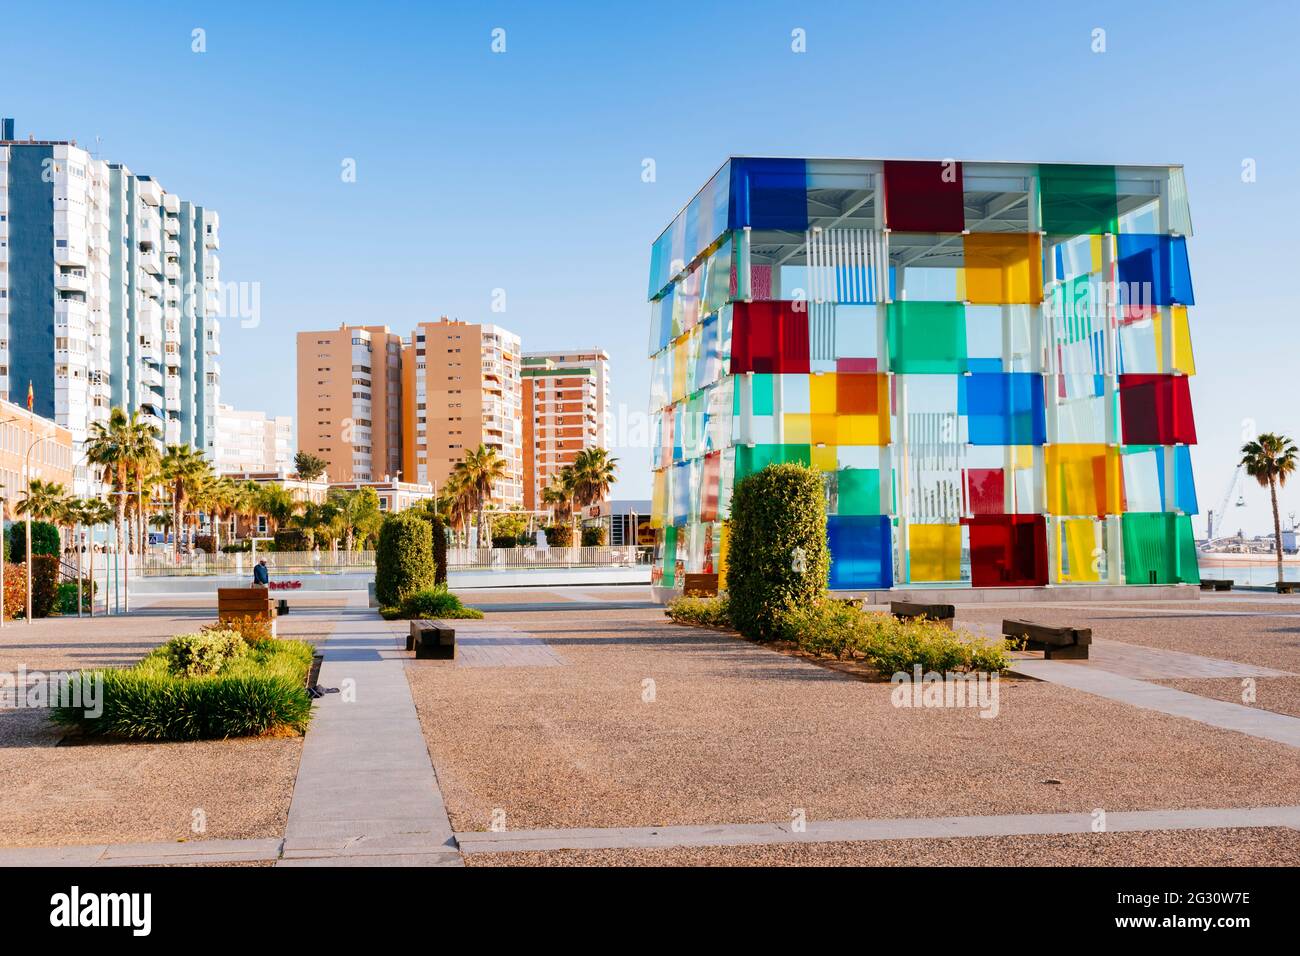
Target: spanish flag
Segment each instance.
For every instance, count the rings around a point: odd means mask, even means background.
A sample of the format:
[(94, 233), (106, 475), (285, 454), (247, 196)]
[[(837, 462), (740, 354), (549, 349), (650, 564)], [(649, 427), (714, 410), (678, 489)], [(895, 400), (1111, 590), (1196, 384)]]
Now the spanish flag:
[(32, 382), (30, 379), (27, 395), (27, 408), (30, 413), (33, 409), (34, 401), (34, 392)]

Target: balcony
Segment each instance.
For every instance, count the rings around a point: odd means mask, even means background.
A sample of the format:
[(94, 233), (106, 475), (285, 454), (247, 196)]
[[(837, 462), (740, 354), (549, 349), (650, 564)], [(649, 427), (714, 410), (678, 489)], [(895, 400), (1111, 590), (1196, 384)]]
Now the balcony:
[(136, 184), (137, 197), (148, 206), (158, 207), (163, 202), (163, 191), (160, 185), (155, 181), (151, 180), (137, 179)]
[(67, 292), (77, 292), (86, 293), (89, 284), (87, 277), (84, 273), (64, 272), (58, 272), (55, 278), (55, 285), (57, 290)]
[(157, 249), (154, 246), (149, 248), (140, 250), (137, 256), (137, 263), (141, 269), (150, 274), (155, 275), (161, 274), (163, 270), (162, 261)]
[(204, 244), (207, 249), (216, 250), (220, 248), (218, 235), (214, 230), (205, 234), (204, 240)]
[(173, 215), (178, 214), (180, 207), (180, 200), (178, 195), (170, 193), (165, 193), (163, 197), (163, 207), (164, 211)]
[(176, 217), (172, 216), (163, 216), (162, 226), (164, 234), (170, 237), (178, 235), (180, 230), (180, 222)]
[(164, 255), (171, 257), (180, 255), (180, 244), (175, 238), (168, 238), (164, 240), (163, 247)]
[(54, 250), (54, 257), (56, 264), (63, 266), (67, 265), (76, 266), (84, 266), (88, 264), (90, 259), (85, 242), (69, 242), (63, 246), (56, 246)]

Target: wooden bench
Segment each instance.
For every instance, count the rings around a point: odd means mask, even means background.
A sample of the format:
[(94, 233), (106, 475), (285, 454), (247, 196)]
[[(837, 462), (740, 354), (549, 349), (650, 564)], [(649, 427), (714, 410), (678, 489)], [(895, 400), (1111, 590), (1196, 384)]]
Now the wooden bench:
[(249, 587), (245, 588), (218, 588), (218, 622), (241, 619), (247, 617), (269, 621), (274, 637), (276, 620), (275, 603), (268, 588), (261, 587)]
[(955, 617), (955, 606), (951, 604), (928, 604), (898, 601), (890, 601), (890, 611), (893, 616), (901, 620), (914, 620), (922, 617), (939, 622), (951, 628)]
[(1278, 581), (1275, 586), (1277, 593), (1293, 593), (1300, 590), (1300, 581)]
[(1200, 581), (1200, 589), (1204, 591), (1231, 591), (1234, 583), (1231, 579), (1218, 579), (1202, 578)]
[(1091, 639), (1091, 628), (1053, 627), (1020, 620), (1004, 620), (1002, 626), (1003, 635), (1010, 638), (1024, 640), (1026, 649), (1044, 651), (1045, 659), (1088, 660)]
[(718, 573), (685, 573), (684, 578), (684, 588), (683, 592), (685, 596), (704, 597), (716, 596), (718, 592)]
[(411, 620), (406, 650), (413, 650), (417, 659), (455, 659), (455, 630), (442, 621), (434, 620)]

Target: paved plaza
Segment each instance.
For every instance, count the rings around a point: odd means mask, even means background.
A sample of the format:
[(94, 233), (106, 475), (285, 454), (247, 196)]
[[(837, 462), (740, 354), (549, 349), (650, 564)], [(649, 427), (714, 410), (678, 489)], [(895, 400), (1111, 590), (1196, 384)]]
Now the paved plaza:
[[(455, 661), (416, 661), (403, 650), (406, 622), (383, 622), (358, 591), (293, 595), (279, 633), (318, 642), (326, 657), (316, 715), (306, 737), (136, 745), (72, 740), (35, 710), (0, 711), (0, 775), (9, 798), (0, 808), (0, 863), (106, 865), (234, 865), (807, 864), (1294, 864), (1300, 861), (1300, 675), (1300, 600), (1263, 594), (1229, 595), (1180, 604), (980, 605), (958, 609), (959, 625), (994, 631), (1004, 616), (1094, 628), (1093, 660), (1051, 663), (1025, 655), (1000, 685), (995, 717), (973, 708), (896, 708), (889, 684), (870, 682), (715, 631), (671, 624), (641, 586), (467, 590), (462, 597), (485, 611), (485, 620), (459, 622)], [(193, 596), (152, 595), (129, 617), (8, 624), (0, 635), (0, 671), (126, 665), (170, 637), (212, 619), (212, 608)]]

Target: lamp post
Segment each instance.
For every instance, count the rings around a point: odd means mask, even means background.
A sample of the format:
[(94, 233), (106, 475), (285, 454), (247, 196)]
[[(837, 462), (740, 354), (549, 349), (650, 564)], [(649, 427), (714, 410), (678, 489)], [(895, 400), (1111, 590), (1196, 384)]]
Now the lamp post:
[[(31, 546), (32, 510), (30, 504), (26, 511), (25, 520), (26, 592), (26, 619), (28, 624), (33, 623), (32, 590), (32, 559)], [(31, 455), (35, 448), (42, 443), (57, 437), (57, 431), (37, 439), (29, 444), (25, 457), (24, 472), (25, 483), (28, 490), (29, 500), (31, 491)]]

